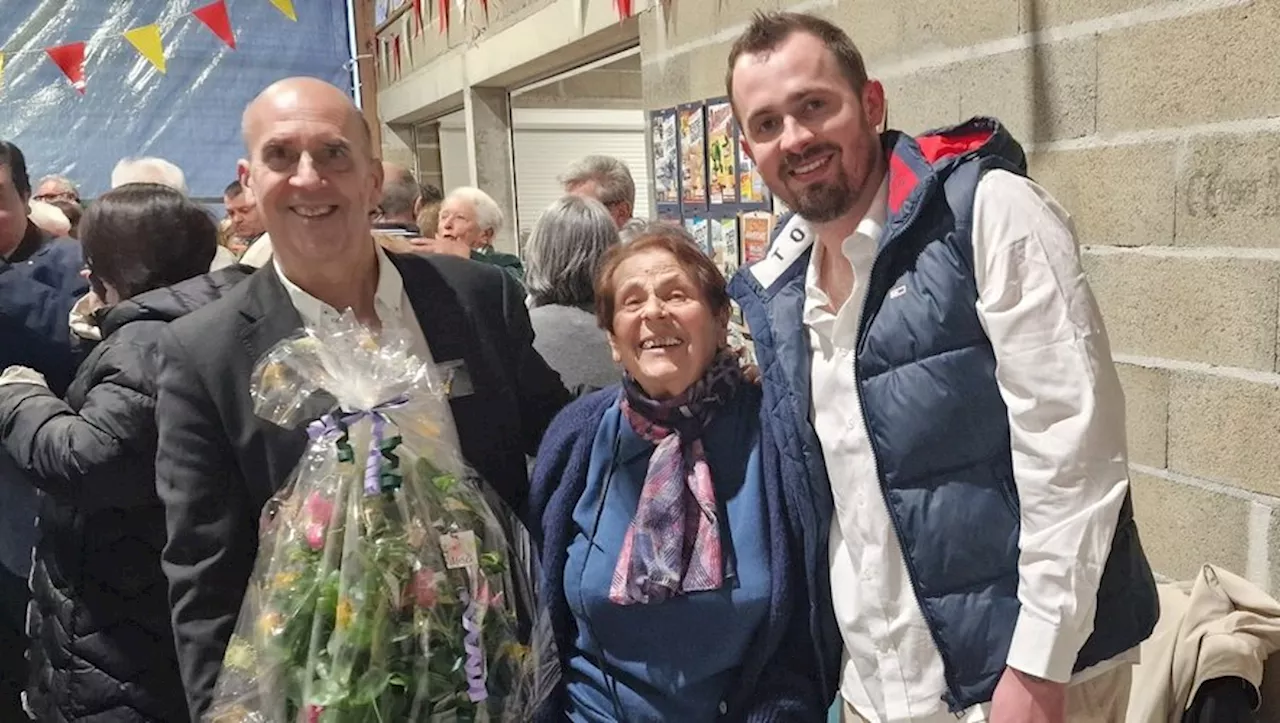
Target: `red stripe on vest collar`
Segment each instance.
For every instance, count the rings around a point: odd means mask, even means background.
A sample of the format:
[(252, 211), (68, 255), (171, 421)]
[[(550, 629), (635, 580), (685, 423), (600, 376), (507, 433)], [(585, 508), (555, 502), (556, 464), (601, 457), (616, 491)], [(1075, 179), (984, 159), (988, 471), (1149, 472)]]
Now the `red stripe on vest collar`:
[[(915, 139), (916, 144), (924, 160), (931, 165), (935, 165), (942, 160), (978, 149), (988, 142), (995, 133), (989, 129), (976, 132), (925, 136)], [(897, 153), (890, 156), (889, 169), (889, 205), (891, 213), (897, 213), (916, 186), (919, 179), (908, 165)]]

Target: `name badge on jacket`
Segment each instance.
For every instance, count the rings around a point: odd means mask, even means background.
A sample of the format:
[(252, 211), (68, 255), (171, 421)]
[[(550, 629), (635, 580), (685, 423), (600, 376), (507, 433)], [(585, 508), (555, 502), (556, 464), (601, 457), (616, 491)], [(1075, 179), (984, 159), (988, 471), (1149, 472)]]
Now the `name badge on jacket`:
[(437, 363), (434, 368), (438, 378), (444, 384), (447, 398), (456, 399), (474, 394), (474, 385), (467, 366), (464, 360), (458, 359)]

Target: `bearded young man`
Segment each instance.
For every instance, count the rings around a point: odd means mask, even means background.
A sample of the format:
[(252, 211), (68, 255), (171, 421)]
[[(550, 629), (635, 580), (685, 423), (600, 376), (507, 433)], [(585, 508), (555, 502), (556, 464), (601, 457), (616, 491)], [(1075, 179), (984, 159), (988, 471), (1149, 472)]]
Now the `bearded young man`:
[(1127, 475), (1123, 398), (1100, 314), (1080, 266), (1069, 216), (1046, 192), (1025, 177), (1023, 151), (997, 121), (980, 118), (914, 139), (895, 131), (882, 132), (885, 95), (845, 32), (823, 20), (798, 13), (758, 15), (729, 54), (727, 84), (745, 146), (772, 191), (797, 213), (780, 232), (767, 258), (738, 273), (731, 286), (754, 335), (777, 463), (812, 480), (813, 497), (789, 501), (811, 516), (809, 544), (827, 551), (830, 567), (812, 586), (813, 614), (828, 619), (832, 639), (814, 642), (831, 665), (826, 681), (843, 696), (846, 721), (881, 723), (1042, 723), (1123, 722), (1133, 664), (1159, 613), (1154, 582), (1134, 525)]

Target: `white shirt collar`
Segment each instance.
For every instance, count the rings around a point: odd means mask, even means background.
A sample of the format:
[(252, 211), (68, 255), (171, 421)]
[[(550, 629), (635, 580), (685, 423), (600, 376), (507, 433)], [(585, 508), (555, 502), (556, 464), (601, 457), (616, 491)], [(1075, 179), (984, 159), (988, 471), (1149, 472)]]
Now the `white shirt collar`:
[[(404, 303), (404, 291), (403, 278), (383, 249), (376, 247), (378, 262), (378, 279), (375, 295), (375, 309), (380, 319), (385, 323), (398, 319)], [(272, 266), (304, 324), (313, 324), (327, 312), (333, 314), (340, 314), (343, 310), (335, 309), (325, 302), (313, 296), (290, 281), (281, 268), (277, 259), (273, 257)]]
[[(856, 226), (853, 234), (846, 238), (841, 245), (842, 253), (854, 267), (856, 271), (863, 271), (858, 264), (858, 249), (876, 249), (887, 223), (888, 211), (888, 177), (886, 173), (866, 213)], [(806, 299), (804, 307), (805, 322), (809, 322), (813, 313), (830, 303), (829, 297), (818, 285), (818, 277), (824, 246), (820, 243), (815, 243), (806, 273), (805, 284)], [(865, 279), (855, 279), (855, 284), (865, 283)]]

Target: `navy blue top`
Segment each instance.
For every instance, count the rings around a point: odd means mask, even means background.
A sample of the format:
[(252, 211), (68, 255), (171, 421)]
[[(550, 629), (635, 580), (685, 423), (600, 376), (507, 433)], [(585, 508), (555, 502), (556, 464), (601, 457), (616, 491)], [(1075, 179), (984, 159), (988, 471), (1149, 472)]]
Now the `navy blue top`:
[[(826, 548), (807, 553), (800, 538), (807, 517), (799, 512), (812, 503), (815, 492), (807, 477), (781, 456), (782, 450), (769, 442), (772, 411), (761, 409), (761, 389), (747, 384), (739, 392), (744, 409), (737, 414), (757, 417), (760, 431), (758, 447), (767, 524), (754, 528), (768, 554), (768, 605), (746, 649), (736, 658), (736, 670), (720, 689), (724, 706), (715, 719), (735, 723), (824, 723), (836, 689), (834, 670), (839, 662), (838, 628), (830, 612)], [(531, 535), (540, 552), (538, 612), (550, 625), (554, 650), (540, 651), (557, 657), (556, 675), (545, 682), (551, 687), (532, 715), (533, 723), (564, 723), (569, 705), (566, 679), (573, 675), (571, 658), (576, 654), (580, 623), (566, 598), (569, 547), (581, 530), (573, 515), (587, 488), (593, 446), (607, 411), (619, 401), (619, 384), (578, 399), (562, 410), (546, 431), (537, 456), (526, 513)], [(815, 638), (835, 630), (834, 655), (830, 661), (815, 656)], [(747, 534), (730, 520), (741, 569)], [(722, 641), (705, 642), (698, 656), (716, 656)], [(813, 588), (829, 599), (821, 605), (806, 593)], [(613, 631), (594, 631), (612, 644)], [(617, 559), (604, 557), (611, 566)]]
[[(60, 397), (64, 394), (82, 358), (82, 351), (70, 331), (69, 314), (76, 301), (88, 291), (88, 283), (79, 275), (84, 263), (79, 242), (65, 238), (52, 238), (29, 221), (23, 239), (7, 258), (0, 257), (0, 369), (13, 365), (27, 366), (44, 375), (51, 390)], [(36, 486), (6, 453), (0, 452), (0, 531), (0, 564), (12, 574), (27, 578), (31, 567), (32, 551), (37, 539), (35, 520), (38, 509)]]
[[(585, 490), (573, 512), (574, 535), (568, 549), (564, 578), (565, 595), (578, 630), (566, 673), (568, 718), (578, 723), (600, 723), (604, 721), (714, 721), (727, 688), (737, 677), (743, 659), (769, 609), (770, 586), (768, 523), (760, 461), (758, 395), (738, 393), (712, 420), (702, 438), (716, 492), (727, 581), (720, 590), (681, 595), (655, 604), (616, 605), (607, 598), (626, 531), (635, 513), (654, 444), (640, 438), (622, 417), (618, 401), (605, 412), (593, 442)], [(614, 694), (623, 714), (615, 712)]]

